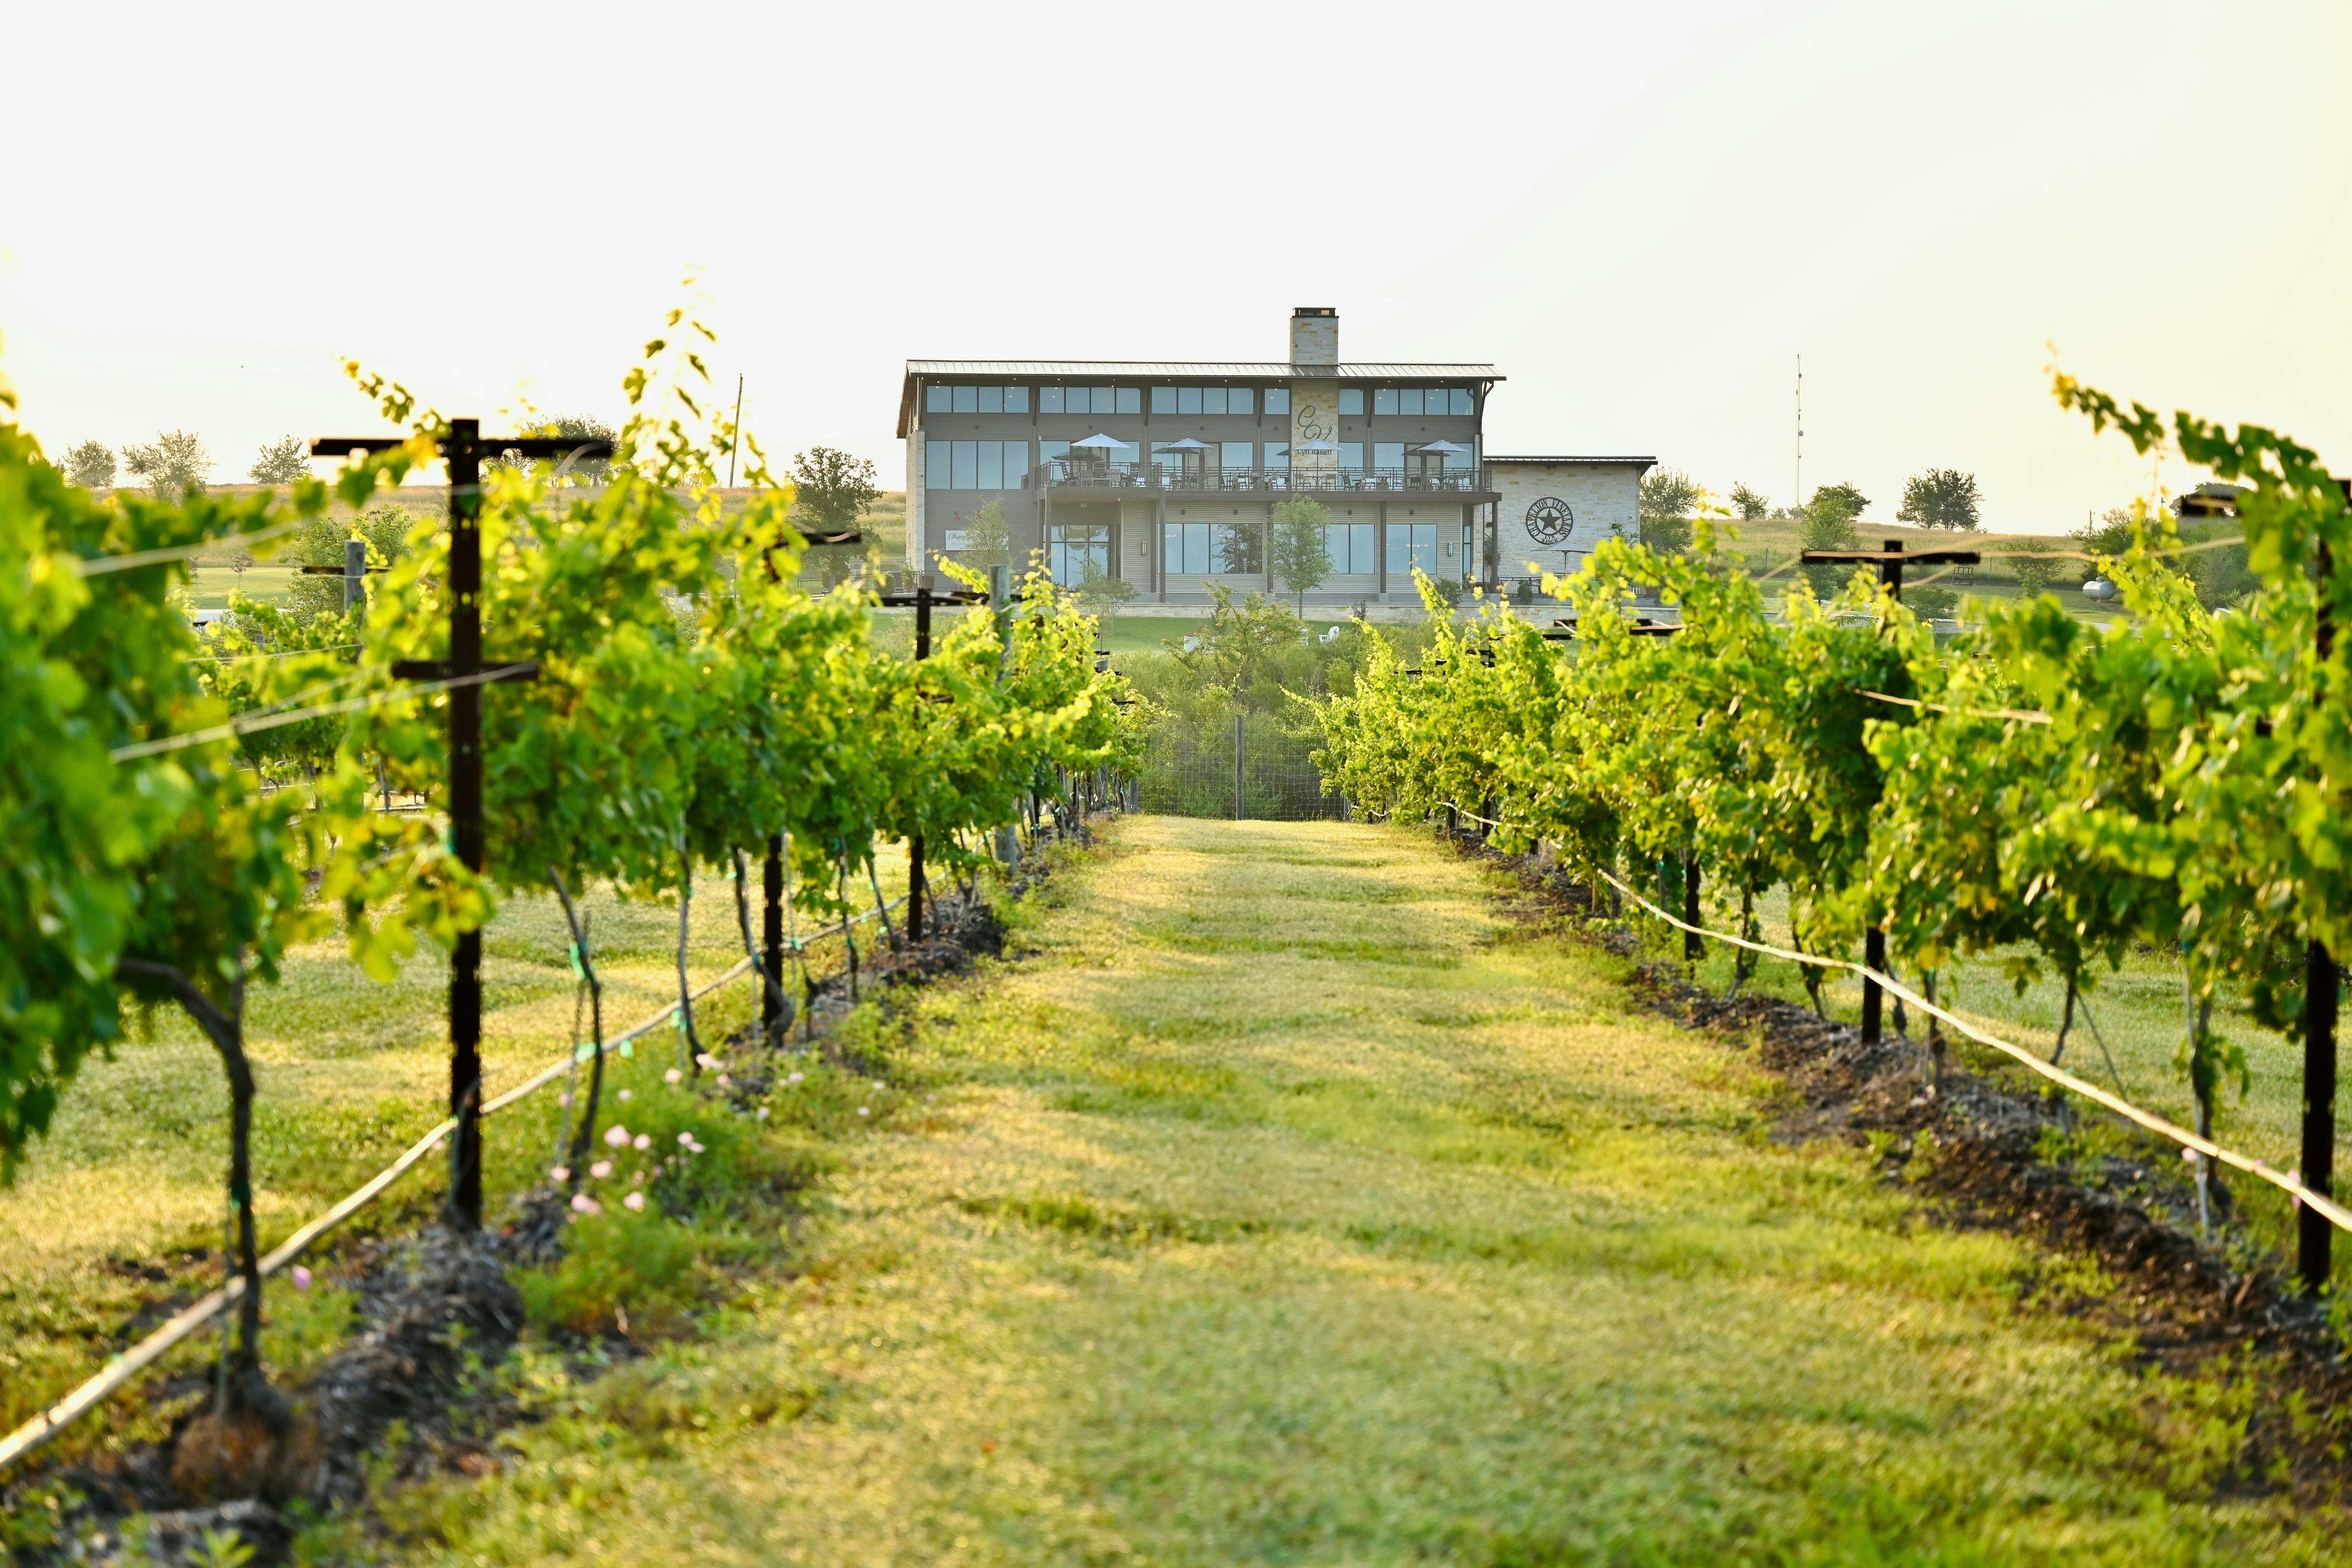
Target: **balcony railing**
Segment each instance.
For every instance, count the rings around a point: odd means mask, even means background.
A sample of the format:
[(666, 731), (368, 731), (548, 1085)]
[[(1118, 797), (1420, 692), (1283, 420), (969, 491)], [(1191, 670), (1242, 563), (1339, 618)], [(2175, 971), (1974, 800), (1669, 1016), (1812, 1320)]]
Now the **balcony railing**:
[(1052, 458), (1039, 469), (1048, 489), (1135, 491), (1181, 494), (1293, 493), (1333, 493), (1398, 495), (1469, 495), (1490, 489), (1488, 476), (1484, 467), (1446, 470), (1225, 468), (1151, 463), (1099, 463)]

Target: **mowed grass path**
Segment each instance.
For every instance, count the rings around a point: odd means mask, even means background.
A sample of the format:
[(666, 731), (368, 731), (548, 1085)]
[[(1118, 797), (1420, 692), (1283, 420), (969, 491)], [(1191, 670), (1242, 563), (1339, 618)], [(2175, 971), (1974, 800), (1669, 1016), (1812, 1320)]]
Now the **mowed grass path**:
[(924, 996), (913, 1025), (877, 1035), (913, 1110), (851, 1145), (815, 1218), (807, 1270), (767, 1284), (728, 1331), (608, 1377), (573, 1417), (522, 1432), (528, 1454), (493, 1479), (453, 1484), (420, 1511), (446, 1533), (446, 1561), (777, 1563), (1199, 1563), (2343, 1561), (2344, 1522), (2220, 1483), (2240, 1409), (2221, 1393), (2130, 1374), (2114, 1348), (2017, 1300), (2037, 1260), (2010, 1238), (1937, 1230), (1843, 1148), (1786, 1149), (1767, 1137), (1770, 1089), (1733, 1050), (1630, 1009), (1615, 960), (1512, 923), (1488, 873), (1402, 829), (1142, 819), (1119, 823), (1024, 909), (1022, 962)]

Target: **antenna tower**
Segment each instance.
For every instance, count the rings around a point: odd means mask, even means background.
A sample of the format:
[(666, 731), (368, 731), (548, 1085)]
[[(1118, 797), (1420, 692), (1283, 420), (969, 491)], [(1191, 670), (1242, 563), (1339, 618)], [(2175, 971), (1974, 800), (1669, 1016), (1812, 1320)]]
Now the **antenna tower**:
[(1796, 361), (1795, 406), (1795, 455), (1791, 511), (1802, 510), (1801, 475), (1801, 456), (1803, 430), (1802, 418), (1802, 384), (1801, 354), (1798, 353)]

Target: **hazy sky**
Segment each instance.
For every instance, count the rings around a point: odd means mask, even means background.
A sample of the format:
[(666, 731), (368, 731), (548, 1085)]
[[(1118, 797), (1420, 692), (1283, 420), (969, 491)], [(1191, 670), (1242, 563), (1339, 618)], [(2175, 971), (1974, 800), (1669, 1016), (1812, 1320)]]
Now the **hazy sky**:
[(1719, 0), (1679, 5), (730, 6), (467, 6), (462, 48), (417, 14), (354, 7), (47, 5), (11, 17), (9, 194), (0, 204), (0, 364), (47, 447), (200, 431), (230, 480), (277, 435), (373, 428), (335, 366), (355, 354), (452, 414), (535, 405), (618, 418), (618, 380), (694, 265), (713, 301), (722, 378), (748, 377), (747, 422), (774, 449), (835, 444), (874, 457), (895, 486), (904, 465), (891, 429), (906, 357), (1276, 358), (1293, 304), (1337, 306), (1344, 358), (1495, 362), (1507, 377), (1488, 420), (1494, 451), (1653, 454), (1708, 483), (1790, 497), (1794, 356), (1806, 366), (1805, 483), (1856, 482), (1891, 520), (1905, 477), (1930, 465), (1975, 470), (1992, 525), (2059, 531), (2147, 486), (2148, 469), (2051, 404), (2048, 344), (2075, 374), (2152, 404), (2283, 426), (2352, 468), (2352, 346), (2344, 275), (2352, 249), (2352, 5), (1979, 0), (1968, 5)]

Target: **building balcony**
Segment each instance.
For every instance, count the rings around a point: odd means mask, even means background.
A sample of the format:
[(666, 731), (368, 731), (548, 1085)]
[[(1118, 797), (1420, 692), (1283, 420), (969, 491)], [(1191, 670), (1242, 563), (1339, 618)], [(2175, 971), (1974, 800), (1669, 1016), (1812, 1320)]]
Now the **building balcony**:
[(1289, 495), (1448, 499), (1468, 503), (1497, 499), (1485, 467), (1444, 470), (1227, 468), (1154, 463), (1097, 463), (1050, 458), (1034, 478), (1054, 494), (1072, 497), (1163, 495), (1229, 497), (1245, 495), (1279, 500)]

